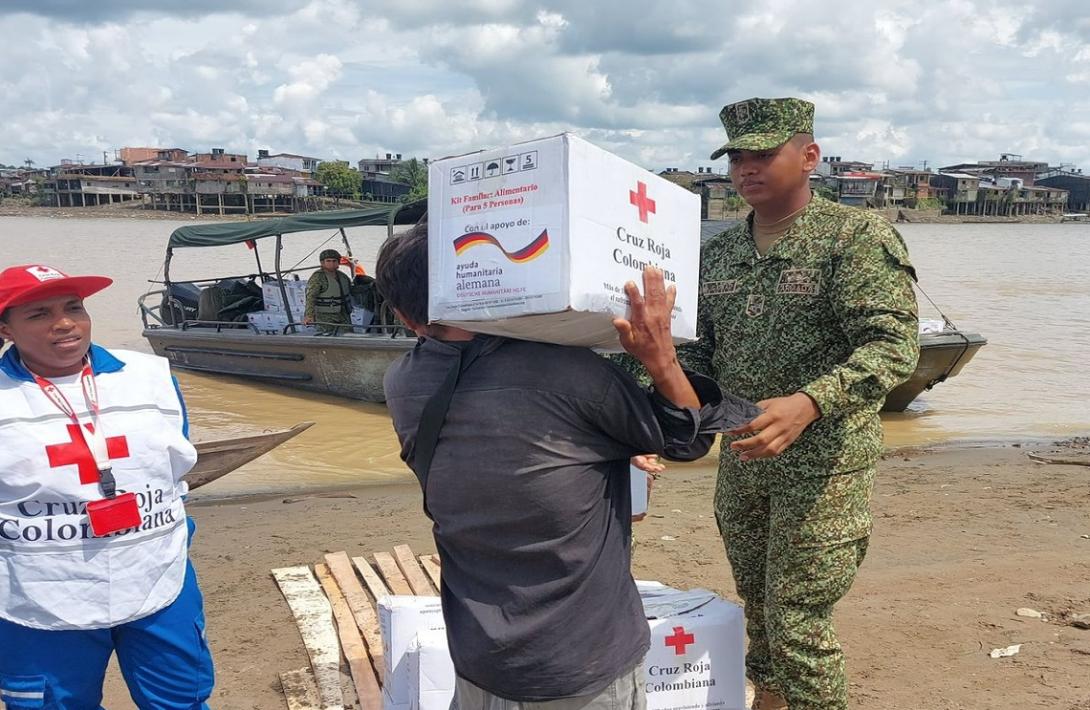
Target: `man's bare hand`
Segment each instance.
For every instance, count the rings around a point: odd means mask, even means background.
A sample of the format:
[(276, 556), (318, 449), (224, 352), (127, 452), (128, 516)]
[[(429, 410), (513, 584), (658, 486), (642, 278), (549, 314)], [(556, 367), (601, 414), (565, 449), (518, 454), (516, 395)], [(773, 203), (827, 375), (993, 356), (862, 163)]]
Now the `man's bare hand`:
[(643, 295), (633, 281), (625, 284), (625, 291), (630, 303), (628, 318), (614, 318), (613, 323), (618, 333), (620, 342), (626, 351), (637, 358), (646, 368), (658, 392), (678, 407), (700, 408), (700, 400), (681, 367), (677, 358), (671, 333), (672, 313), (676, 295), (676, 286), (666, 287), (663, 270), (647, 265), (643, 271)]
[(677, 364), (676, 354), (671, 333), (672, 312), (676, 297), (676, 285), (666, 286), (663, 271), (647, 265), (643, 272), (643, 294), (633, 281), (626, 283), (624, 289), (630, 303), (629, 318), (614, 318), (613, 323), (618, 332), (621, 346), (644, 365), (653, 378), (666, 372)]
[(666, 470), (666, 466), (662, 464), (657, 454), (646, 454), (642, 455), (633, 456), (630, 461), (631, 465), (642, 471), (656, 475)]
[(764, 411), (748, 423), (729, 432), (732, 435), (739, 436), (749, 434), (756, 435), (730, 443), (731, 450), (739, 454), (739, 460), (744, 461), (777, 456), (790, 446), (810, 424), (820, 418), (820, 411), (813, 399), (800, 392), (792, 395), (764, 400), (756, 404)]

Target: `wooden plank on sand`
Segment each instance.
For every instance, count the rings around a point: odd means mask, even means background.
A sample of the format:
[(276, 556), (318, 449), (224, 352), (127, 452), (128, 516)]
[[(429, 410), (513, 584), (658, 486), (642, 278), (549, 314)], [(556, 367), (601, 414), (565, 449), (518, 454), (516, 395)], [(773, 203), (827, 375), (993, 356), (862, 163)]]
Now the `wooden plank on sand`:
[(392, 555), (385, 552), (375, 552), (374, 557), (375, 561), (390, 590), (396, 595), (413, 595), (413, 592), (397, 565)]
[(376, 608), (368, 597), (358, 579), (346, 552), (325, 554), (326, 561), (332, 575), (336, 581), (366, 645), (366, 649), (373, 661), (376, 674), (381, 680), (383, 669), (383, 651), (379, 620)]
[(437, 555), (433, 554), (429, 555), (420, 555), (419, 560), (425, 572), (433, 583), (436, 590), (441, 589), (441, 572), (440, 563)]
[(340, 653), (337, 633), (334, 626), (332, 609), (320, 586), (308, 567), (299, 566), (271, 570), (295, 618), (311, 662), (318, 691), (320, 706), (324, 710), (343, 710), (343, 698), (340, 686)]
[(317, 686), (313, 674), (309, 668), (301, 668), (296, 670), (280, 672), (279, 676), (286, 703), (289, 710), (316, 710), (320, 707)]
[(390, 595), (390, 591), (381, 578), (366, 560), (364, 557), (352, 557), (352, 561), (363, 578), (364, 582), (374, 598), (377, 606), (377, 601), (383, 596)]
[[(382, 704), (380, 684), (363, 639), (357, 626), (358, 620), (350, 606), (344, 587), (339, 578), (332, 570), (332, 565), (315, 564), (315, 573), (331, 604), (343, 653), (348, 662), (349, 669), (360, 705), (363, 710), (381, 710)], [(373, 610), (358, 582), (355, 583), (359, 594), (363, 596), (373, 618)], [(355, 578), (346, 554), (338, 553), (344, 557), (343, 563)], [(381, 643), (375, 668), (381, 668)]]
[(398, 565), (402, 571), (413, 593), (418, 596), (436, 596), (437, 592), (432, 586), (411, 549), (408, 545), (399, 545), (394, 547), (394, 554)]

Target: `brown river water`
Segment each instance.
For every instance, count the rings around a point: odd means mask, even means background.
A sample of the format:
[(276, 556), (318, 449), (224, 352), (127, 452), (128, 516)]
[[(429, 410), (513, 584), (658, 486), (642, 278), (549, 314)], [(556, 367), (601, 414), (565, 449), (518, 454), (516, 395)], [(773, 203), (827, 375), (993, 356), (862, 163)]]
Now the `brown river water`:
[[(1090, 224), (911, 224), (900, 226), (926, 292), (960, 328), (981, 333), (990, 341), (960, 375), (922, 395), (905, 414), (884, 415), (887, 446), (1068, 437), (1090, 433), (1090, 377), (1085, 369), (1090, 358)], [(385, 407), (229, 379), (179, 372), (195, 439), (254, 433), (312, 419), (317, 425), (285, 445), (202, 490), (203, 495), (230, 495), (412, 480), (398, 456), (398, 448)], [(96, 341), (107, 346), (151, 351), (143, 339), (136, 301), (160, 272), (167, 238), (175, 227), (194, 222), (130, 219), (62, 219), (43, 217), (0, 217), (1, 266), (42, 261), (70, 273), (108, 275), (116, 284), (88, 301)], [(241, 246), (177, 250), (172, 265), (172, 279), (248, 274), (254, 270), (253, 253)], [(296, 234), (285, 238), (284, 265), (316, 264), (316, 255), (306, 256), (334, 233)], [(353, 252), (370, 272), (385, 228), (361, 228), (348, 233)], [(272, 268), (272, 241), (261, 244), (263, 266)], [(921, 317), (938, 317), (933, 308), (921, 297)], [(339, 234), (327, 245), (340, 248)]]

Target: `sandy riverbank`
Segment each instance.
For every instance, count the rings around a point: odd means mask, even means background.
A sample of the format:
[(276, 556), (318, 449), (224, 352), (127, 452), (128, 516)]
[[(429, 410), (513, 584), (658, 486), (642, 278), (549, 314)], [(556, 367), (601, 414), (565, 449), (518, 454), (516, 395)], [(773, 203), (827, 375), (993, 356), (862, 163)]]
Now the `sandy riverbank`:
[[(1090, 632), (1066, 624), (1065, 614), (1090, 610), (1090, 466), (1033, 464), (1024, 448), (992, 447), (897, 453), (885, 460), (874, 497), (875, 531), (867, 561), (849, 597), (839, 606), (838, 623), (850, 666), (853, 707), (891, 710), (1012, 709), (1090, 710)], [(209, 637), (216, 657), (218, 680), (212, 708), (269, 710), (284, 707), (276, 673), (305, 665), (306, 657), (296, 626), (268, 571), (274, 567), (318, 562), (325, 552), (343, 550), (358, 556), (408, 542), (419, 553), (435, 551), (415, 485), (353, 488), (354, 498), (311, 497), (287, 504), (282, 497), (196, 502), (189, 508), (199, 527), (192, 553), (206, 597)], [(734, 600), (733, 586), (712, 515), (713, 468), (703, 465), (674, 466), (657, 484), (651, 517), (636, 526), (635, 576), (681, 587), (704, 586)], [(130, 707), (115, 670), (109, 679), (105, 704), (109, 708)], [(990, 659), (990, 649), (1023, 643), (1014, 658)], [(1046, 621), (1017, 617), (1014, 611), (1027, 606), (1048, 614)]]

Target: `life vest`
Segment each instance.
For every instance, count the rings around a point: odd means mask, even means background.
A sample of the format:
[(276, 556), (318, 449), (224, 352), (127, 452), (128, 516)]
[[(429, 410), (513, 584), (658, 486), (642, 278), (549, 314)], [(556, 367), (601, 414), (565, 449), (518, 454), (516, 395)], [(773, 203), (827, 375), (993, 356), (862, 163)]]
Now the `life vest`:
[(366, 276), (364, 268), (360, 262), (347, 256), (342, 256), (340, 260), (340, 265), (345, 266), (349, 266), (351, 269), (353, 274), (353, 278), (362, 276)]
[[(68, 426), (72, 423), (26, 374), (15, 353), (9, 351), (0, 363), (0, 590), (0, 618), (37, 629), (90, 629), (110, 627), (147, 616), (169, 605), (181, 591), (186, 568), (188, 534), (183, 501), (188, 486), (181, 478), (196, 464), (196, 451), (184, 436), (185, 413), (165, 358), (127, 351), (108, 352), (92, 345), (92, 362), (101, 410), (99, 420), (107, 441), (118, 492), (133, 492), (141, 515), (141, 526), (98, 538), (91, 532), (85, 505), (102, 497), (94, 462)], [(78, 377), (52, 379), (84, 423), (91, 421)]]
[(322, 321), (321, 314), (332, 315), (339, 315), (349, 311), (350, 283), (347, 276), (339, 270), (331, 274), (322, 270), (315, 275), (322, 278), (322, 289), (317, 293), (314, 304), (317, 320)]

